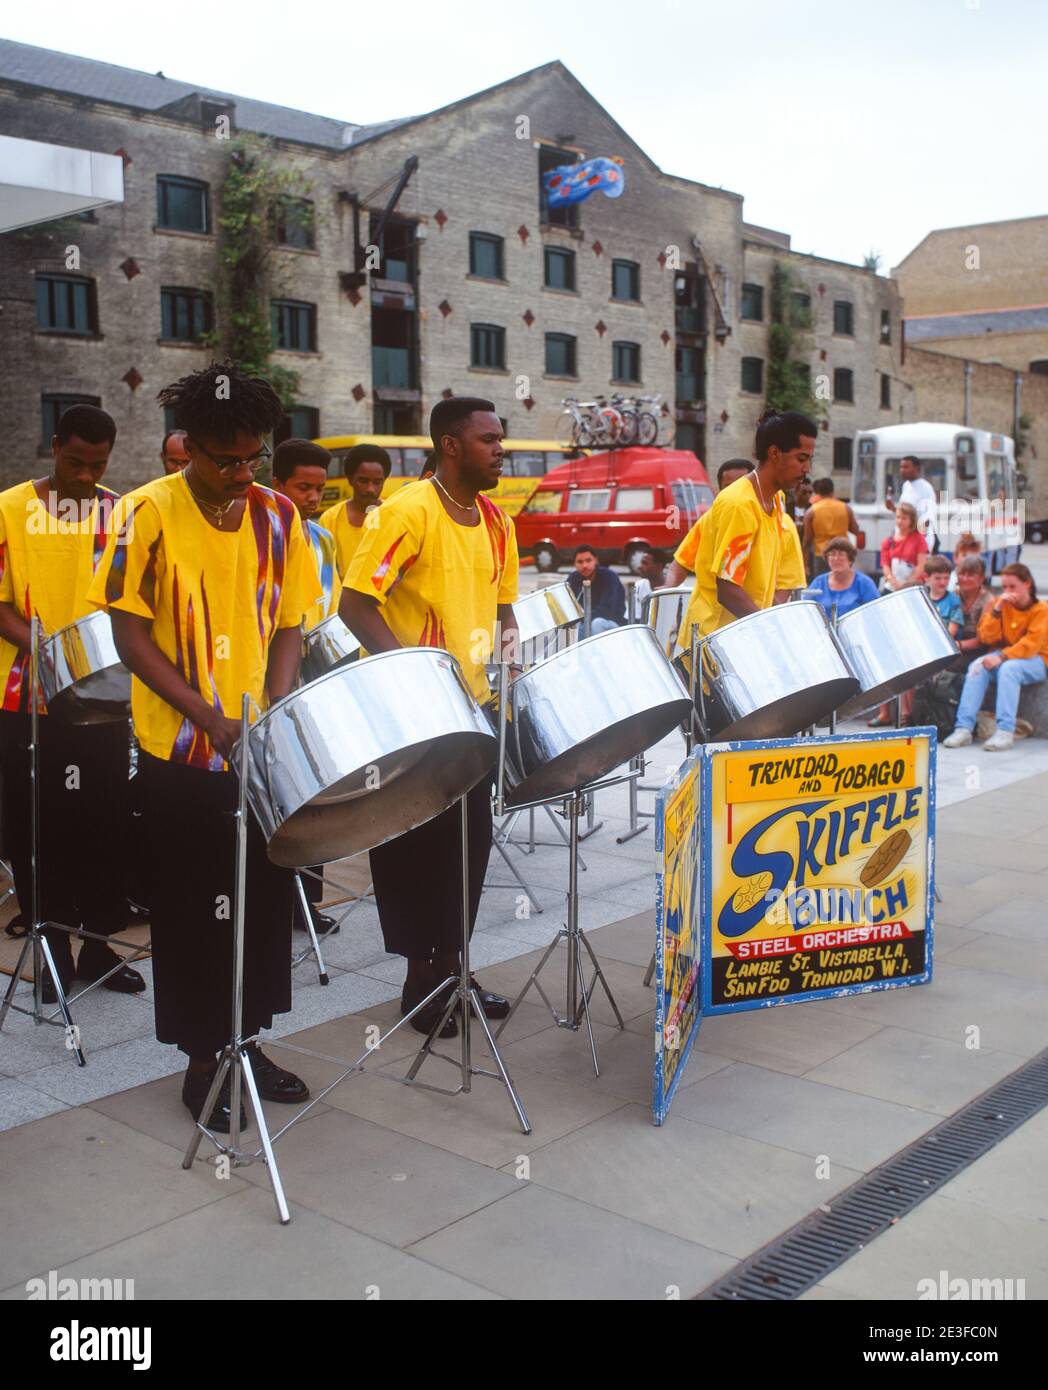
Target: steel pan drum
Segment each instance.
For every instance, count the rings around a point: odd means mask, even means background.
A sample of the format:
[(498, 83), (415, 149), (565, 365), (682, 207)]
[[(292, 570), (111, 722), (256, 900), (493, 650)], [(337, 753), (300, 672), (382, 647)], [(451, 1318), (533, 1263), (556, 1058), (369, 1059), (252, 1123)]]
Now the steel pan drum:
[(507, 730), (507, 753), (505, 769), (506, 804), (510, 806), (567, 795), (595, 781), (659, 741), (687, 715), (690, 705), (686, 689), (659, 649), (654, 633), (645, 626), (631, 625), (596, 634), (552, 656), (517, 679), (510, 688), (511, 717)]
[(319, 865), (375, 847), (428, 820), (448, 808), (492, 767), (497, 755), (497, 739), (465, 681), (457, 663), (447, 652), (430, 648), (406, 648), (365, 658), (329, 672), (276, 703), (253, 725), (248, 736), (248, 800), (264, 832), (271, 861), (288, 868)]
[(326, 673), (356, 660), (359, 655), (361, 644), (337, 614), (332, 614), (304, 636), (301, 674), (303, 683), (311, 682)]
[(522, 651), (521, 658), (523, 664), (529, 665), (550, 655), (560, 643), (562, 635), (579, 625), (584, 616), (582, 607), (565, 580), (536, 591), (513, 604), (514, 615), (517, 621)]
[(668, 659), (672, 659), (678, 651), (678, 636), (693, 595), (693, 587), (659, 588), (653, 591), (648, 602), (646, 621), (655, 633), (661, 649)]
[(849, 666), (859, 680), (860, 692), (839, 708), (838, 715), (845, 717), (885, 701), (914, 687), (946, 667), (958, 656), (959, 649), (935, 610), (922, 584), (908, 587), (888, 594), (845, 615), (837, 624), (837, 638)]
[[(791, 736), (823, 719), (858, 690), (859, 683), (845, 662), (819, 603), (802, 601), (777, 605), (735, 621), (704, 638), (699, 645), (706, 733), (709, 740), (760, 739)], [(696, 693), (696, 707), (703, 708)]]
[(49, 710), (75, 723), (93, 723), (127, 719), (131, 694), (131, 674), (121, 662), (115, 645), (110, 617), (104, 611), (95, 611), (60, 629), (40, 642), (40, 683)]

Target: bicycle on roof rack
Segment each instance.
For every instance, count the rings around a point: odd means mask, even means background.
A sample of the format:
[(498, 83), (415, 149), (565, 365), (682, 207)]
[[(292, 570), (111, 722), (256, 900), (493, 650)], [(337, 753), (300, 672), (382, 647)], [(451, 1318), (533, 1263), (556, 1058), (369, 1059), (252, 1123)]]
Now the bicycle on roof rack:
[(615, 393), (609, 400), (601, 394), (593, 400), (584, 402), (574, 397), (566, 397), (562, 402), (564, 411), (558, 426), (558, 440), (582, 448), (603, 447), (655, 446), (658, 442), (662, 423), (659, 412), (663, 398), (661, 393), (631, 397)]

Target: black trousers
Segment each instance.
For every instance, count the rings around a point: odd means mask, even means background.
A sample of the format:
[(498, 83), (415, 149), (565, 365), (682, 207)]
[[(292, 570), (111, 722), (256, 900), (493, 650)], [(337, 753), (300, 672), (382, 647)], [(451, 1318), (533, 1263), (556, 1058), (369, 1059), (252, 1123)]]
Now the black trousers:
[[(232, 1036), (233, 926), (237, 787), (236, 776), (167, 762), (140, 751), (137, 795), (142, 808), (152, 939), (156, 1037), (197, 1058), (218, 1052)], [(245, 910), (243, 1036), (271, 1026), (273, 1015), (291, 1010), (291, 938), (293, 881), (291, 871), (274, 866), (266, 855), (265, 840), (254, 819), (249, 814)]]
[[(386, 950), (413, 959), (430, 960), (434, 954), (457, 953), (461, 942), (461, 805), (457, 802), (436, 818), (369, 852), (372, 878)], [(486, 774), (467, 796), (470, 905), (470, 932), (475, 924), (492, 843), (491, 774)]]
[[(128, 790), (130, 733), (127, 720), (81, 726), (68, 723), (53, 714), (39, 717), (40, 759), (40, 842), (38, 848), (41, 919), (108, 936), (122, 929), (127, 921), (124, 862), (130, 819)], [(31, 715), (0, 711), (0, 763), (3, 775), (3, 819), (5, 847), (12, 867), (19, 906), (28, 917), (32, 912), (30, 740)], [(64, 953), (69, 938), (63, 933), (47, 933)]]

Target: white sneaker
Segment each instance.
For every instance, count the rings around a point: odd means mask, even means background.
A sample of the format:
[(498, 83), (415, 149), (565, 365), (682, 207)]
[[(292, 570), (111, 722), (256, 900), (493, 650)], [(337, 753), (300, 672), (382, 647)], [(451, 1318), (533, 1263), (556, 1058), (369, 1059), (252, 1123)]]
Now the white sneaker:
[(972, 732), (966, 728), (958, 727), (943, 741), (943, 748), (958, 748), (969, 745), (973, 742)]
[(999, 729), (983, 744), (984, 751), (1006, 751), (1012, 749), (1016, 738), (1012, 732)]

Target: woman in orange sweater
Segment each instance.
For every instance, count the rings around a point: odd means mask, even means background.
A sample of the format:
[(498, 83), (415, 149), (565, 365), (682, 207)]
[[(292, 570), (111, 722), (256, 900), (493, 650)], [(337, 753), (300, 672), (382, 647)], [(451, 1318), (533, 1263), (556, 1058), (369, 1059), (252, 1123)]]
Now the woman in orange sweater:
[(978, 627), (979, 641), (995, 649), (972, 662), (967, 672), (958, 710), (956, 727), (943, 744), (946, 748), (958, 748), (971, 743), (977, 717), (988, 689), (996, 681), (996, 731), (984, 745), (985, 751), (1002, 751), (1012, 748), (1021, 686), (1048, 680), (1048, 603), (1037, 599), (1033, 576), (1025, 565), (1013, 562), (1002, 570), (1002, 594), (984, 612)]

